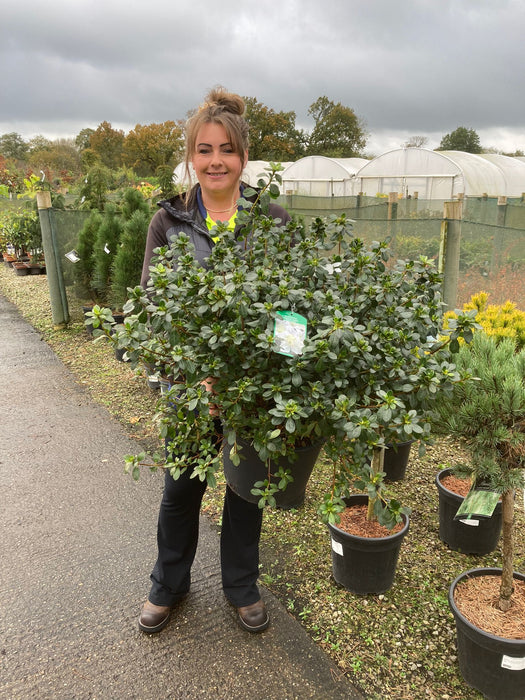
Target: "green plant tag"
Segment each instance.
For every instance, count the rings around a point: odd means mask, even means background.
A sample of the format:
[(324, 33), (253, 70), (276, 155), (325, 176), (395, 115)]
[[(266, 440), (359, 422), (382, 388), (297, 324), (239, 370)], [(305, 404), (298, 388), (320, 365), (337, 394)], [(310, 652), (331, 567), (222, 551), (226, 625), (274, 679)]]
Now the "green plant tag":
[(275, 352), (291, 357), (302, 354), (307, 331), (307, 319), (301, 315), (290, 311), (277, 311), (274, 328), (274, 332)]
[(490, 518), (492, 515), (500, 498), (500, 493), (481, 488), (473, 487), (466, 496), (454, 517), (455, 520), (463, 520), (467, 521), (474, 518)]

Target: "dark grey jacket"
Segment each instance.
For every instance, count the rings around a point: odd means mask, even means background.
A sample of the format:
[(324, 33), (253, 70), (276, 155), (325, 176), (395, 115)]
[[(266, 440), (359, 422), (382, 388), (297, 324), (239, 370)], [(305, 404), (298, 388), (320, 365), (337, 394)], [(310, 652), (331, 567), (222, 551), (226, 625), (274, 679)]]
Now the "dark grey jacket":
[[(159, 210), (154, 215), (150, 223), (147, 238), (141, 282), (141, 286), (146, 287), (149, 276), (149, 269), (154, 249), (160, 247), (168, 245), (182, 232), (188, 235), (195, 248), (197, 260), (203, 265), (205, 260), (209, 257), (214, 244), (199, 208), (196, 195), (198, 184), (189, 193), (188, 204), (181, 195), (159, 202)], [(277, 204), (271, 203), (269, 209), (269, 214), (275, 219), (280, 219), (283, 226), (291, 219), (287, 211)]]

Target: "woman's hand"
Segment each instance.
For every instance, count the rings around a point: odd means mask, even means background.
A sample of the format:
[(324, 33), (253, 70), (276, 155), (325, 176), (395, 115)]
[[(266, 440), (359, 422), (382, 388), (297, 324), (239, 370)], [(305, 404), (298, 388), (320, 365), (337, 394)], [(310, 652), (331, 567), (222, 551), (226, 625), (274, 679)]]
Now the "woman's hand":
[[(201, 383), (205, 388), (207, 392), (214, 394), (213, 386), (216, 382), (216, 378), (210, 377), (201, 382)], [(209, 403), (209, 414), (214, 417), (218, 417), (220, 414), (219, 407), (213, 403)]]

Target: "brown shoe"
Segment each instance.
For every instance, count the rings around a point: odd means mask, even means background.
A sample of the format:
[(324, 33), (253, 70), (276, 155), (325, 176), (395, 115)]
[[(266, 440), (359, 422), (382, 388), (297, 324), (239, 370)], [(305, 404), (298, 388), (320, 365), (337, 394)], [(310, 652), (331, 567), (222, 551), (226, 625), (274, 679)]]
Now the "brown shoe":
[(151, 603), (148, 599), (144, 604), (138, 620), (138, 625), (140, 630), (148, 634), (156, 633), (163, 629), (168, 623), (170, 618), (171, 608), (170, 606), (159, 606)]
[(238, 620), (241, 626), (246, 630), (250, 632), (258, 632), (267, 628), (269, 624), (269, 616), (264, 603), (261, 599), (252, 605), (237, 608)]

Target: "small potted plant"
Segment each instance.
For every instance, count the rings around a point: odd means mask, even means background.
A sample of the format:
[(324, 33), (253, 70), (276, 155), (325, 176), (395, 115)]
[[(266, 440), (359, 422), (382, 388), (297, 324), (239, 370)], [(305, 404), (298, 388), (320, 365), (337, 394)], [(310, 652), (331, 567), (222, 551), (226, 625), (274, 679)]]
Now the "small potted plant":
[(456, 385), (450, 398), (439, 406), (440, 424), (452, 435), (460, 439), (468, 450), (470, 460), (457, 472), (470, 474), (475, 482), (489, 488), (495, 494), (494, 501), (501, 495), (502, 507), (502, 568), (477, 568), (463, 573), (451, 584), (449, 602), (456, 621), (460, 670), (467, 683), (491, 698), (525, 698), (525, 576), (514, 571), (513, 537), (516, 490), (523, 490), (525, 462), (525, 350), (517, 351), (515, 342), (507, 339), (500, 342), (483, 332), (476, 332), (472, 345), (460, 349), (457, 360), (458, 366), (476, 377), (477, 381)]
[[(357, 476), (346, 458), (350, 450), (360, 461), (381, 453), (387, 443), (418, 439), (423, 443), (430, 438), (430, 413), (434, 397), (460, 379), (449, 353), (474, 323), (471, 314), (460, 315), (446, 338), (435, 341), (442, 327), (440, 291), (441, 279), (431, 260), (390, 262), (386, 242), (367, 245), (352, 235), (352, 224), (344, 215), (314, 220), (308, 227), (293, 219), (283, 228), (264, 213), (270, 198), (279, 194), (274, 171), (258, 192), (246, 187), (240, 215), (240, 236), (220, 227), (207, 269), (196, 263), (188, 238), (181, 234), (170, 248), (158, 249), (148, 288), (135, 287), (125, 307), (126, 321), (113, 337), (110, 309), (93, 308), (93, 320), (98, 332), (125, 349), (133, 365), (145, 365), (170, 381), (170, 390), (159, 399), (160, 434), (171, 444), (172, 461), (162, 464), (175, 477), (188, 467), (187, 455), (202, 454), (193, 468), (195, 477), (213, 483), (223, 458), (227, 481), (242, 497), (264, 505), (279, 505), (279, 497), (302, 484), (293, 499), (285, 501), (285, 508), (301, 502), (308, 475), (322, 446), (333, 464), (334, 482), (320, 510), (325, 520), (335, 522), (346, 505), (343, 500)], [(219, 451), (208, 440), (214, 427), (210, 404), (219, 415), (225, 432)], [(128, 458), (128, 469), (137, 477), (146, 455)], [(369, 476), (376, 487), (383, 473), (375, 458)], [(380, 502), (374, 509), (375, 516), (384, 512)]]

